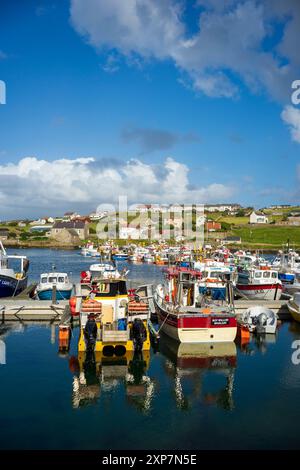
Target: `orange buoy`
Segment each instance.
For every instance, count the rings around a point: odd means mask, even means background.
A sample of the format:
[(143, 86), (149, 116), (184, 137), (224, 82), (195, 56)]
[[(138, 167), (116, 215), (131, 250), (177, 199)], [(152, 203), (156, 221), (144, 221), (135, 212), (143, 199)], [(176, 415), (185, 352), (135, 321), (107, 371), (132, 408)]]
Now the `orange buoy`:
[(72, 296), (69, 300), (69, 302), (70, 312), (72, 316), (77, 316), (79, 315), (79, 311), (76, 311), (77, 300), (76, 296)]
[(70, 338), (70, 327), (65, 325), (60, 325), (59, 328), (58, 340), (59, 344), (59, 350), (61, 351), (65, 350), (63, 351), (69, 350)]
[(249, 329), (247, 325), (239, 324), (238, 322), (238, 336), (240, 340), (242, 345), (247, 344), (249, 343), (250, 339), (250, 333)]

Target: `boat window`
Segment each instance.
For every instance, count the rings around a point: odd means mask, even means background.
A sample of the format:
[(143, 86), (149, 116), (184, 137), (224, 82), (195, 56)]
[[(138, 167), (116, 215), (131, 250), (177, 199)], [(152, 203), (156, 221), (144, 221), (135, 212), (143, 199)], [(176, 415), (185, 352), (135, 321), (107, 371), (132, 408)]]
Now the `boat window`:
[(211, 272), (210, 278), (211, 277), (221, 279), (222, 279), (222, 273), (220, 272)]
[(42, 277), (41, 280), (42, 283), (47, 283), (47, 277)]
[(65, 278), (63, 277), (58, 277), (58, 282), (60, 283), (64, 283), (65, 282)]
[(110, 291), (110, 284), (108, 283), (104, 283), (100, 282), (98, 285), (98, 289), (100, 293), (109, 293)]
[(272, 278), (277, 278), (278, 276), (277, 277), (277, 272), (272, 272)]
[(120, 281), (118, 286), (118, 290), (119, 294), (124, 295), (126, 295), (127, 294), (126, 283), (125, 281)]
[(266, 278), (270, 278), (270, 272), (269, 271), (265, 271), (263, 274), (263, 277)]
[(57, 281), (57, 277), (49, 277), (49, 282), (52, 283), (56, 283)]
[(261, 278), (262, 274), (261, 272), (255, 272), (255, 278)]

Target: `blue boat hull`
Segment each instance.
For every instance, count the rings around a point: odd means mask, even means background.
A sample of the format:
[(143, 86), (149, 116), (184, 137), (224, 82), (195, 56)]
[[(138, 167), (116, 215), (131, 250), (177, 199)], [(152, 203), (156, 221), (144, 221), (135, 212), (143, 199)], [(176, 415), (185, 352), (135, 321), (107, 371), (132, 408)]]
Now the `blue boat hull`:
[(27, 286), (27, 276), (24, 278), (20, 280), (15, 279), (7, 276), (1, 275), (0, 276), (0, 298), (7, 297), (12, 297), (17, 295), (21, 293)]
[(199, 291), (201, 294), (205, 294), (209, 291), (213, 300), (225, 300), (226, 298), (226, 287), (214, 287), (210, 288), (204, 287), (199, 287)]
[(127, 261), (128, 257), (129, 256), (124, 256), (114, 255), (111, 257), (115, 260), (122, 261)]
[(192, 264), (188, 261), (183, 261), (181, 262), (180, 263), (180, 267), (190, 267), (190, 264)]
[[(45, 290), (38, 292), (37, 297), (38, 295), (39, 300), (52, 300), (52, 294), (53, 290), (52, 289), (49, 289)], [(69, 300), (71, 296), (72, 290), (73, 289), (69, 290), (61, 291), (57, 290), (56, 295), (57, 300)]]
[(284, 283), (288, 283), (292, 284), (293, 283), (295, 279), (295, 275), (291, 273), (280, 273), (279, 271), (278, 276), (278, 278)]

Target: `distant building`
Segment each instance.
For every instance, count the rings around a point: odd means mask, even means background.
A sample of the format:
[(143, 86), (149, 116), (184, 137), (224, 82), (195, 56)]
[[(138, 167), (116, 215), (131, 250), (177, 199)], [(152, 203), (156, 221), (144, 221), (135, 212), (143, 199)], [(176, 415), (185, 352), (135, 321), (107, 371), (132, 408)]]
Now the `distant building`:
[(221, 223), (213, 221), (207, 221), (205, 224), (205, 230), (208, 231), (212, 231), (221, 230)]
[(42, 218), (35, 220), (29, 223), (29, 225), (34, 226), (45, 225), (47, 222), (46, 218)]
[(89, 216), (76, 216), (73, 220), (72, 218), (73, 223), (75, 221), (82, 221), (88, 224), (92, 223), (91, 222), (91, 220)]
[(149, 213), (147, 212), (151, 209), (151, 205), (143, 204), (138, 204), (134, 207), (136, 207), (136, 211), (140, 213)]
[(89, 230), (88, 225), (86, 222), (79, 220), (76, 220), (72, 221), (66, 221), (56, 222), (53, 226), (51, 230), (51, 237), (56, 239), (60, 238), (62, 232), (68, 231), (73, 237), (77, 235), (80, 240), (83, 240), (88, 238), (89, 234)]
[(299, 226), (300, 226), (300, 216), (297, 216), (293, 217), (288, 217), (288, 225)]
[(119, 230), (119, 238), (122, 239), (134, 239), (134, 240), (147, 238), (148, 231), (147, 227), (144, 231), (142, 229), (133, 227), (121, 227)]
[(52, 225), (35, 225), (31, 227), (29, 231), (32, 233), (35, 232), (45, 233), (51, 231), (52, 227)]
[(67, 220), (67, 221), (75, 219), (76, 217), (80, 217), (80, 214), (79, 214), (75, 212), (66, 212), (63, 217), (63, 220)]
[(0, 229), (0, 240), (4, 241), (8, 239), (9, 235), (9, 230), (7, 229)]
[(75, 229), (65, 229), (65, 228), (61, 230), (53, 237), (53, 236), (52, 232), (51, 235), (56, 241), (64, 245), (79, 245), (81, 240), (78, 235)]
[(223, 212), (227, 211), (231, 213), (237, 211), (242, 208), (240, 204), (233, 203), (235, 204), (222, 204), (206, 205), (204, 206), (204, 210), (210, 212)]
[(257, 211), (258, 212), (253, 211), (250, 215), (250, 224), (266, 224), (268, 223), (268, 219), (264, 213)]
[(99, 213), (96, 212), (92, 212), (94, 213), (89, 214), (89, 219), (90, 217), (91, 221), (97, 221), (107, 216), (108, 215), (108, 211), (103, 211)]

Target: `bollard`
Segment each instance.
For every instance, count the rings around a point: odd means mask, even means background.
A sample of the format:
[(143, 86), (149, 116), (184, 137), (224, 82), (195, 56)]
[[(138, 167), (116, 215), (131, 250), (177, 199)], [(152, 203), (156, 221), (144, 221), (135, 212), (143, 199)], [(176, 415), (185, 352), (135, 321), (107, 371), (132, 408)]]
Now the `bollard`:
[(57, 302), (57, 286), (55, 285), (53, 286), (52, 295), (52, 304), (56, 304)]

